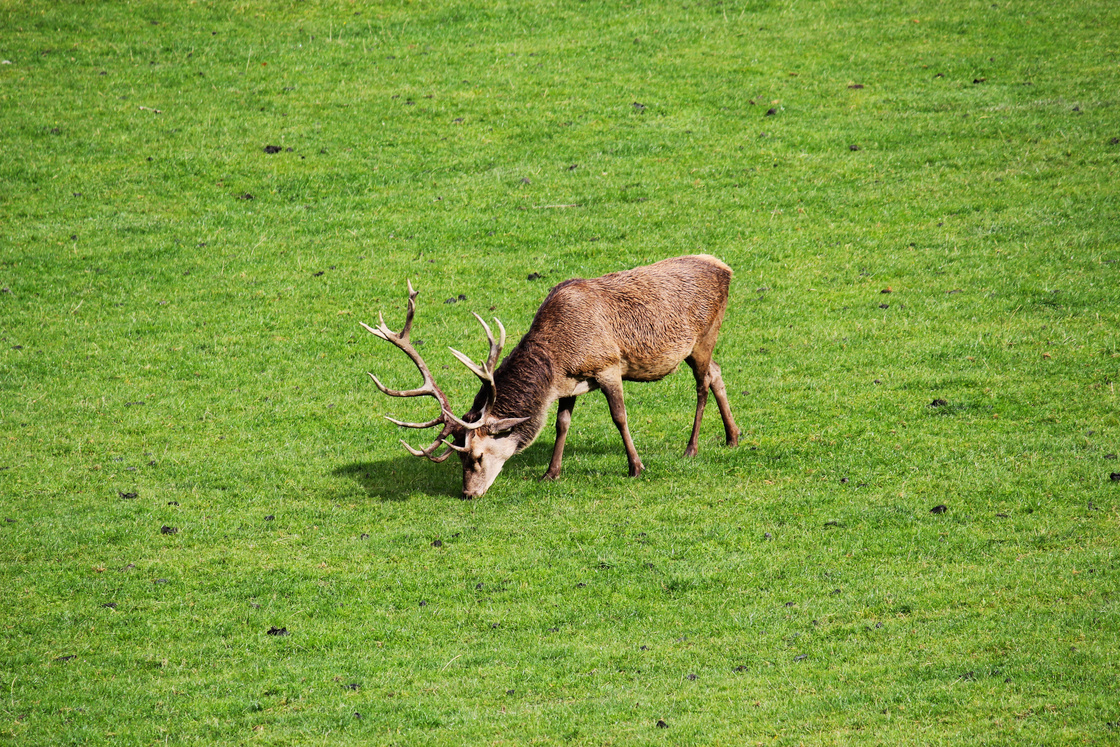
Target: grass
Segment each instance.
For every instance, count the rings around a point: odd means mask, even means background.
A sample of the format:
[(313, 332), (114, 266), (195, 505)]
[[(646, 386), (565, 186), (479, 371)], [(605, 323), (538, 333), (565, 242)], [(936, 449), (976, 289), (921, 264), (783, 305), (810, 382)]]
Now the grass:
[[(853, 4), (758, 2), (481, 4), (432, 2), (332, 3), (6, 3), (0, 9), (0, 329), (0, 734), (15, 744), (663, 744), (1115, 744), (1119, 728), (1118, 505), (1120, 298), (1118, 9), (1108, 2)], [(415, 333), (447, 392), (465, 411), (475, 385), (444, 347), (481, 357), (485, 340), (469, 312), (500, 316), (516, 341), (551, 285), (698, 250), (718, 255), (737, 271), (718, 353), (744, 440), (730, 451), (710, 409), (697, 460), (681, 459), (694, 407), (690, 375), (626, 388), (631, 428), (647, 472), (633, 481), (601, 396), (580, 399), (560, 481), (542, 484), (551, 435), (514, 459), (482, 500), (459, 502), (457, 469), (410, 458), (382, 414), (423, 419), (426, 405), (383, 398), (364, 374), (372, 370), (392, 387), (416, 380), (404, 356), (360, 330), (382, 310), (393, 327), (403, 319), (406, 278), (421, 291)]]

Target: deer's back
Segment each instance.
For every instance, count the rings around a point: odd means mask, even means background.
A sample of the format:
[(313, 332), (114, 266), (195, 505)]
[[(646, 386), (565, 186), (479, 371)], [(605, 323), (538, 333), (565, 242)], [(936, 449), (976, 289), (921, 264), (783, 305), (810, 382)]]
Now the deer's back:
[(573, 279), (555, 286), (542, 304), (524, 341), (547, 346), (562, 373), (574, 378), (587, 377), (618, 363), (624, 378), (635, 380), (657, 380), (672, 372), (690, 354), (700, 338), (723, 319), (732, 270), (719, 260), (706, 255), (691, 255), (590, 279)]

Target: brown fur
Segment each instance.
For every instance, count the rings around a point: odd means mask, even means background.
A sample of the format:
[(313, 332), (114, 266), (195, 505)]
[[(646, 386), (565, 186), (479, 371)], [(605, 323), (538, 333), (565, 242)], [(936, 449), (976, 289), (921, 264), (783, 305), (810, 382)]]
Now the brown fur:
[[(736, 445), (739, 433), (730, 412), (720, 371), (710, 358), (726, 308), (732, 270), (726, 264), (706, 254), (675, 258), (593, 279), (572, 279), (555, 286), (539, 308), (528, 332), (494, 372), (497, 395), (491, 413), (497, 418), (529, 417), (505, 436), (516, 439), (518, 452), (530, 445), (542, 430), (549, 405), (560, 399), (557, 421), (557, 441), (546, 479), (559, 476), (564, 442), (576, 394), (603, 388), (627, 450), (631, 476), (639, 474), (643, 468), (628, 431), (620, 381), (656, 381), (675, 371), (682, 361), (688, 361), (697, 379), (698, 403), (694, 429), (685, 454), (696, 454), (698, 430), (709, 388), (716, 396), (724, 423), (728, 445)], [(484, 384), (465, 420), (476, 420), (487, 395), (489, 384)]]

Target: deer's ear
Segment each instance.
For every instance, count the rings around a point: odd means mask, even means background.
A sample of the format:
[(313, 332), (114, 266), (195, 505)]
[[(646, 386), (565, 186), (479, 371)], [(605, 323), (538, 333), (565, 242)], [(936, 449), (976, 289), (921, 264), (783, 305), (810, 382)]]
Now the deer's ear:
[(486, 427), (491, 434), (499, 434), (510, 430), (521, 424), (531, 419), (528, 417), (522, 417), (520, 418), (508, 418), (500, 419), (487, 423)]

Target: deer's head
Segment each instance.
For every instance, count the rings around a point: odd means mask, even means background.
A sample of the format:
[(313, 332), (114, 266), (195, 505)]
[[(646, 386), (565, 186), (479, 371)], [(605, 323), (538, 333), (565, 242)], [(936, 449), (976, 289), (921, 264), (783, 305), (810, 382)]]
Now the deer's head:
[(415, 424), (386, 417), (397, 426), (422, 429), (441, 426), (440, 433), (428, 447), (418, 450), (402, 440), (404, 447), (412, 454), (438, 463), (447, 459), (453, 451), (458, 452), (463, 468), (463, 499), (469, 499), (483, 495), (492, 484), (506, 462), (517, 450), (517, 443), (511, 435), (512, 429), (530, 419), (526, 417), (500, 418), (491, 413), (498, 393), (493, 374), (505, 342), (505, 330), (500, 321), (496, 319), (500, 334), (496, 343), (490, 328), (478, 314), (474, 314), (486, 332), (490, 350), (487, 360), (479, 365), (457, 350), (451, 349), (452, 354), (480, 379), (482, 387), (476, 400), (476, 407), (463, 419), (455, 416), (445, 395), (435, 383), (430, 370), (409, 340), (417, 293), (408, 282), (409, 294), (405, 325), (399, 333), (391, 332), (380, 313), (377, 328), (361, 323), (366, 330), (400, 348), (415, 363), (423, 378), (422, 386), (411, 390), (392, 390), (383, 385), (373, 374), (369, 374), (378, 388), (385, 394), (395, 397), (433, 396), (440, 405), (440, 414), (431, 421)]

